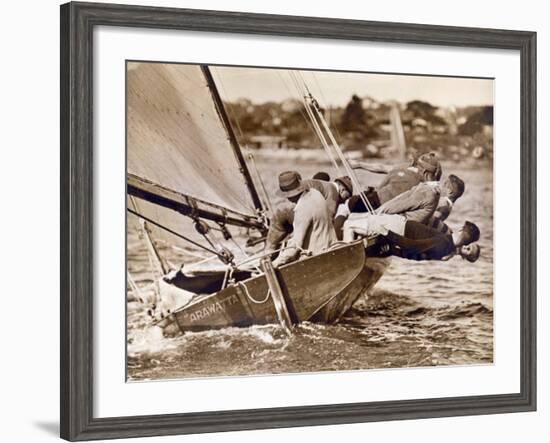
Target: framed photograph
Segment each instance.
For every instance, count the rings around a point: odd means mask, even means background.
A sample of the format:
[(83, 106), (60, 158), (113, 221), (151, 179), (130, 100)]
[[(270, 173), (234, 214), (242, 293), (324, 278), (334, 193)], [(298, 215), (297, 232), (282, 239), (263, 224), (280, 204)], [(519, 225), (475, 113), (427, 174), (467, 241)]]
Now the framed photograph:
[(536, 410), (536, 34), (532, 32), (69, 2), (61, 7), (61, 437), (71, 441), (528, 411)]

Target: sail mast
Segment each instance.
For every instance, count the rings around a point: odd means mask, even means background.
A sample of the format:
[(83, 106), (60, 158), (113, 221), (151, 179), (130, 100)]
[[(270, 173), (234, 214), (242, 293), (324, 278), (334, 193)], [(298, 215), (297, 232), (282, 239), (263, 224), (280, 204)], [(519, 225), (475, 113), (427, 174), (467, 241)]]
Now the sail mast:
[(254, 204), (257, 210), (263, 211), (264, 209), (254, 184), (235, 134), (231, 125), (224, 106), (213, 78), (209, 68), (207, 65), (201, 65), (201, 69), (204, 75), (213, 98), (214, 104), (227, 133), (231, 145), (244, 178)]

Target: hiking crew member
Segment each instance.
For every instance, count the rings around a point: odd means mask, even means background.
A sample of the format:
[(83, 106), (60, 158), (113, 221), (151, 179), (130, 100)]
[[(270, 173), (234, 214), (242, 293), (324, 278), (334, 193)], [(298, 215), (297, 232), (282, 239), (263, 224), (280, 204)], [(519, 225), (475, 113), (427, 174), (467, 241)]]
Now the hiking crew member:
[(423, 154), (413, 160), (413, 162), (408, 166), (395, 168), (390, 166), (379, 163), (370, 163), (358, 161), (350, 161), (350, 166), (355, 169), (362, 169), (374, 173), (385, 174), (389, 174), (393, 172), (406, 169), (417, 170), (421, 172), (425, 176), (423, 181), (436, 181), (440, 180), (442, 173), (441, 166), (438, 160), (436, 152), (428, 152), (430, 153)]
[(385, 249), (389, 254), (412, 260), (447, 260), (457, 254), (470, 262), (474, 262), (479, 258), (480, 252), (479, 245), (473, 243), (478, 241), (480, 236), (479, 228), (473, 223), (466, 221), (462, 227), (453, 234), (444, 234), (419, 222), (407, 220), (404, 216), (395, 214), (352, 214), (344, 225), (344, 241), (349, 242), (355, 240), (357, 236), (366, 237), (376, 235), (383, 235), (387, 241)]
[(307, 188), (297, 171), (290, 171), (279, 174), (279, 181), (280, 195), (284, 196), (290, 201), (296, 204), (294, 208), (293, 235), (287, 246), (272, 264), (277, 267), (296, 260), (300, 257), (300, 253), (305, 250), (313, 254), (317, 254), (329, 248), (337, 240), (326, 200), (316, 188)]
[(444, 183), (445, 190), (445, 196), (443, 192), (440, 198), (438, 207), (433, 215), (427, 223), (427, 225), (443, 233), (450, 233), (452, 232), (445, 222), (452, 210), (455, 202), (462, 196), (465, 190), (465, 185), (463, 181), (452, 173)]
[(426, 183), (420, 183), (411, 189), (395, 197), (378, 208), (377, 213), (382, 214), (398, 214), (403, 215), (406, 219), (426, 224), (436, 211), (440, 197), (440, 189), (435, 186), (431, 186)]
[(404, 236), (390, 232), (386, 238), (389, 242), (390, 246), (390, 254), (411, 260), (448, 260), (458, 254), (464, 259), (470, 262), (476, 262), (480, 255), (480, 248), (477, 243), (480, 235), (479, 228), (473, 223), (466, 221), (462, 227), (453, 234), (444, 234), (434, 229), (419, 223), (406, 221)]
[(453, 203), (463, 194), (465, 186), (463, 181), (455, 175), (450, 175), (443, 183), (437, 182), (423, 182), (387, 202), (378, 209), (376, 213), (400, 214), (405, 216), (407, 220), (416, 221), (437, 229), (441, 232), (447, 232), (448, 228), (443, 222), (451, 212)]
[[(361, 162), (353, 162), (351, 166), (355, 169), (364, 169), (373, 172), (388, 174), (377, 188), (370, 187), (363, 192), (364, 197), (369, 201), (373, 209), (377, 209), (385, 203), (422, 182), (429, 181), (439, 180), (441, 176), (441, 166), (434, 152), (422, 155), (409, 166), (390, 169), (377, 164), (375, 168), (368, 164)], [(342, 227), (348, 215), (353, 212), (368, 212), (360, 195), (355, 195), (350, 198), (346, 204), (347, 208), (338, 208), (338, 212), (334, 222), (336, 232), (340, 238)]]
[[(400, 194), (425, 181), (438, 181), (441, 177), (442, 171), (440, 163), (435, 153), (432, 152), (422, 155), (413, 161), (412, 165), (392, 168), (379, 164), (374, 165), (364, 162), (352, 162), (351, 164), (354, 169), (361, 169), (376, 173), (383, 173), (387, 175), (383, 180), (376, 188), (370, 187), (364, 191), (374, 209)], [(361, 197), (356, 197), (357, 202), (350, 202), (350, 208), (351, 212), (367, 212), (360, 207), (353, 208), (354, 205), (362, 205)]]

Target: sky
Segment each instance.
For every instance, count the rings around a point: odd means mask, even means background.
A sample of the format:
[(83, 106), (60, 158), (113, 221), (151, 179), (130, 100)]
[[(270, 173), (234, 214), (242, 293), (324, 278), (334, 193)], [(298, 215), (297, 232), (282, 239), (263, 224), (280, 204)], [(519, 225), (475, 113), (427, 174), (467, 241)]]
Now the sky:
[[(313, 94), (323, 106), (345, 106), (353, 94), (363, 97), (369, 96), (379, 101), (396, 100), (400, 102), (415, 100), (427, 101), (434, 105), (446, 107), (450, 106), (493, 105), (493, 79), (480, 79), (426, 76), (361, 73), (352, 73), (313, 71), (298, 71)], [(290, 98), (299, 98), (299, 93), (288, 70), (274, 69), (226, 67), (210, 67), (224, 100), (233, 101), (242, 98), (250, 99), (254, 103), (263, 103), (267, 101), (280, 101)]]

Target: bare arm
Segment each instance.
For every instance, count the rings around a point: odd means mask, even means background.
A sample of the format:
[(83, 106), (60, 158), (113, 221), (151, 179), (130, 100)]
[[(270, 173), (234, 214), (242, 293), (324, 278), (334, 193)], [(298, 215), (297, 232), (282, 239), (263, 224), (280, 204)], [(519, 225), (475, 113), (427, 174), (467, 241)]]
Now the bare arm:
[(353, 160), (349, 161), (350, 166), (354, 169), (360, 169), (368, 171), (374, 173), (384, 174), (388, 174), (392, 168), (388, 166), (381, 163), (372, 163), (364, 162)]
[(443, 222), (448, 218), (451, 212), (452, 208), (452, 206), (446, 203), (446, 202), (437, 207), (433, 217)]
[(448, 261), (453, 258), (456, 254), (457, 253), (452, 253), (448, 255), (442, 258), (441, 257), (441, 261)]

